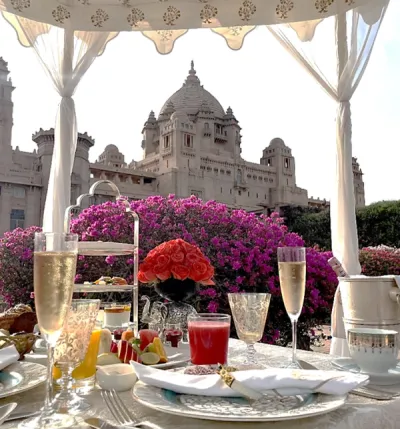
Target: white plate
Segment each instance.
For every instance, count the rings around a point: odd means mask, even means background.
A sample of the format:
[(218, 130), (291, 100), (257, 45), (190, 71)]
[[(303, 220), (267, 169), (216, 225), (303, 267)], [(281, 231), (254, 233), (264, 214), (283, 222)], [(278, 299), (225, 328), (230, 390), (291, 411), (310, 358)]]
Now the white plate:
[(160, 369), (165, 369), (174, 367), (185, 364), (185, 363), (190, 362), (190, 349), (188, 344), (184, 344), (180, 343), (178, 348), (168, 347), (170, 346), (164, 346), (167, 355), (168, 361), (167, 363), (163, 363), (154, 365), (152, 367)]
[(369, 375), (370, 379), (370, 384), (380, 386), (400, 384), (400, 361), (398, 361), (397, 367), (385, 373), (374, 374), (370, 373), (362, 372), (352, 358), (339, 358), (332, 361), (332, 365), (341, 370), (350, 372), (355, 373), (361, 373)]
[(345, 404), (347, 395), (339, 396), (316, 394), (289, 396), (281, 398), (276, 396), (264, 396), (258, 401), (249, 401), (243, 398), (228, 398), (178, 394), (174, 392), (145, 384), (139, 381), (134, 387), (132, 393), (135, 400), (152, 409), (170, 414), (206, 420), (235, 421), (239, 422), (276, 421), (291, 420), (316, 416), (338, 409)]
[(102, 284), (98, 285), (92, 284), (74, 284), (74, 292), (80, 292), (97, 293), (112, 292), (116, 292), (133, 291), (134, 287), (133, 285), (114, 285)]
[(89, 256), (93, 256), (130, 255), (135, 253), (135, 246), (131, 244), (122, 243), (106, 242), (102, 242), (82, 241), (78, 243), (78, 254), (83, 255)]
[(4, 398), (31, 389), (47, 380), (47, 369), (45, 366), (35, 363), (21, 361), (23, 362), (17, 362), (7, 367), (0, 372), (0, 398)]

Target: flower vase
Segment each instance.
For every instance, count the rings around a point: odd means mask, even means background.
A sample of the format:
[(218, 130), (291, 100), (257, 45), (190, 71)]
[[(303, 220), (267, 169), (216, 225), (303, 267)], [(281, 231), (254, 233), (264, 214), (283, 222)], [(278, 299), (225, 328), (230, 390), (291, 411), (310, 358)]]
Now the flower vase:
[(157, 283), (154, 290), (163, 298), (167, 300), (167, 301), (164, 305), (166, 309), (166, 314), (163, 322), (164, 326), (169, 325), (174, 325), (179, 324), (183, 334), (183, 340), (188, 342), (188, 316), (192, 314), (197, 314), (197, 312), (193, 306), (184, 302), (186, 300), (192, 297), (197, 292), (197, 283), (190, 279), (180, 280), (169, 278), (168, 280)]

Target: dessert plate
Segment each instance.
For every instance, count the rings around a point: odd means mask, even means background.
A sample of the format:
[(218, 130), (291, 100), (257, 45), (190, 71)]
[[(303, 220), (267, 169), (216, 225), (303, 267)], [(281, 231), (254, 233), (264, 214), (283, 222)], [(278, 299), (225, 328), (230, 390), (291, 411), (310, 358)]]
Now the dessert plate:
[(396, 368), (390, 370), (386, 373), (372, 373), (362, 372), (355, 362), (352, 358), (339, 358), (335, 359), (331, 362), (334, 367), (340, 370), (345, 371), (356, 373), (361, 373), (369, 375), (371, 385), (382, 386), (388, 386), (398, 384), (400, 384), (400, 361), (398, 361)]
[(163, 363), (152, 365), (153, 368), (164, 369), (180, 366), (185, 364), (190, 361), (190, 349), (188, 344), (183, 344), (181, 343), (178, 348), (168, 347), (170, 346), (164, 346), (167, 355), (168, 361), (167, 363)]
[(44, 366), (36, 363), (28, 362), (17, 362), (3, 369), (0, 373), (0, 398), (8, 397), (15, 394), (31, 389), (44, 382), (47, 377), (47, 368)]
[(251, 402), (244, 398), (212, 397), (193, 395), (178, 394), (174, 392), (145, 384), (139, 381), (135, 385), (133, 389), (133, 398), (143, 405), (158, 411), (181, 416), (207, 420), (233, 421), (240, 422), (261, 422), (291, 420), (316, 416), (338, 409), (345, 404), (347, 395), (339, 396), (316, 394), (311, 394), (282, 397), (265, 395), (259, 400)]

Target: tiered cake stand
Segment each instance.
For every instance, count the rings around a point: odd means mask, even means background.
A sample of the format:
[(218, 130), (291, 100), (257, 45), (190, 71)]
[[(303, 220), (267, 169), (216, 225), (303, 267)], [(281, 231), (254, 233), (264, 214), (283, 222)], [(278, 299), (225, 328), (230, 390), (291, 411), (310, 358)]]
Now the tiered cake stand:
[(133, 284), (129, 285), (107, 285), (75, 284), (74, 288), (74, 292), (100, 293), (115, 292), (132, 292), (133, 328), (136, 337), (138, 329), (138, 265), (139, 233), (139, 218), (137, 214), (131, 210), (129, 202), (126, 198), (122, 197), (117, 186), (112, 182), (108, 180), (100, 180), (93, 184), (87, 194), (83, 194), (78, 197), (75, 205), (71, 205), (66, 209), (64, 225), (65, 232), (70, 232), (70, 226), (72, 210), (77, 209), (81, 209), (81, 204), (84, 198), (89, 197), (94, 197), (96, 188), (100, 185), (107, 184), (116, 192), (116, 200), (123, 203), (127, 216), (131, 216), (134, 224), (134, 233), (133, 240), (134, 244), (130, 244), (109, 242), (80, 241), (78, 244), (78, 254), (85, 256), (95, 256), (99, 257), (116, 256), (133, 256)]

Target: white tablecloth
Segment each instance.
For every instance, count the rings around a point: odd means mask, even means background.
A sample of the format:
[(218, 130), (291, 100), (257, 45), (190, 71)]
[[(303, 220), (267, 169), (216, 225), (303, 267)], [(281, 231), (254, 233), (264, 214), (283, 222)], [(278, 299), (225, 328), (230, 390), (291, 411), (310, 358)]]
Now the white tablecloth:
[[(145, 419), (158, 425), (163, 429), (255, 429), (259, 428), (272, 429), (400, 429), (400, 398), (390, 401), (379, 401), (371, 400), (350, 394), (347, 405), (338, 410), (315, 418), (292, 421), (268, 423), (226, 423), (184, 418), (157, 412), (138, 404), (133, 400), (130, 392), (125, 392), (120, 395), (127, 407), (135, 414), (138, 419)], [(35, 389), (6, 399), (0, 400), (0, 404), (15, 401), (19, 403), (19, 411), (37, 409), (41, 407), (44, 393), (44, 385)], [(263, 359), (271, 366), (282, 366), (291, 355), (291, 349), (289, 349), (261, 344), (256, 344), (257, 352), (264, 354)], [(92, 408), (87, 414), (107, 419), (113, 423), (112, 418), (101, 398), (99, 391), (94, 391), (85, 398), (92, 404)], [(332, 356), (313, 352), (299, 351), (299, 357), (321, 369), (332, 369), (331, 363)], [(231, 340), (230, 356), (235, 357), (244, 352), (245, 348), (244, 344), (236, 340)], [(11, 422), (3, 425), (2, 428), (7, 429), (16, 428), (19, 422)]]

